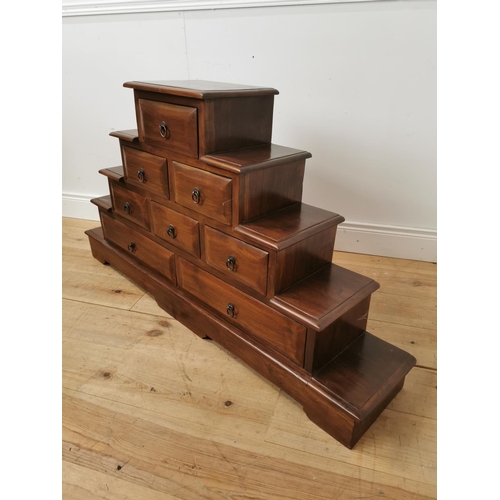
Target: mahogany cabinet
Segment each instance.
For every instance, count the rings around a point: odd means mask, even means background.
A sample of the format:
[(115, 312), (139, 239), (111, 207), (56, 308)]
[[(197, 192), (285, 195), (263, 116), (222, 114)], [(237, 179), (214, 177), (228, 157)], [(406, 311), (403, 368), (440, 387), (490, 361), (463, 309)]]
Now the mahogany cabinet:
[(133, 89), (138, 129), (110, 133), (119, 140), (123, 165), (99, 171), (108, 178), (110, 195), (91, 200), (99, 208), (101, 227), (87, 231), (94, 258), (111, 265), (150, 293), (162, 308), (201, 337), (213, 339), (297, 400), (311, 420), (350, 449), (403, 386), (405, 377), (416, 361), (412, 356), (366, 332), (371, 294), (380, 287), (375, 281), (331, 263), (337, 227), (345, 219), (340, 215), (302, 203), (302, 189), (307, 152), (270, 143), (275, 89), (202, 81), (173, 81), (169, 82), (128, 82), (123, 85)]

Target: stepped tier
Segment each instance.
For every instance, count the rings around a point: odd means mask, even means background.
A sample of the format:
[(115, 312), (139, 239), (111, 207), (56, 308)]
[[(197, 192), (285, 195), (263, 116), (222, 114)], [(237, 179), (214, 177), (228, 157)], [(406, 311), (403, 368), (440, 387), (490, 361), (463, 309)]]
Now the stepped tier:
[(99, 170), (108, 180), (110, 194), (92, 200), (99, 210), (102, 227), (87, 232), (95, 259), (113, 266), (151, 294), (161, 307), (201, 337), (215, 340), (299, 402), (310, 419), (347, 447), (352, 447), (402, 387), (407, 373), (417, 361), (410, 355), (366, 332), (371, 296), (379, 287), (377, 282), (332, 263), (337, 226), (345, 220), (341, 215), (302, 203), (303, 179), (309, 152), (271, 143), (274, 89), (200, 81), (180, 82), (126, 82), (125, 87), (133, 88), (138, 130), (113, 131), (110, 135), (118, 139), (123, 165)]
[(311, 420), (347, 447), (352, 448), (362, 435), (403, 385), (405, 376), (415, 363), (415, 359), (407, 353), (365, 332), (358, 337), (317, 373), (312, 375), (298, 365), (291, 364), (287, 357), (275, 351), (266, 343), (229, 323), (209, 308), (204, 306), (159, 274), (152, 271), (131, 256), (109, 244), (104, 238), (101, 227), (87, 232), (91, 245), (93, 256), (101, 262), (110, 264), (151, 294), (162, 308), (202, 338), (209, 337), (244, 361), (249, 366), (282, 389), (304, 406), (304, 410)]

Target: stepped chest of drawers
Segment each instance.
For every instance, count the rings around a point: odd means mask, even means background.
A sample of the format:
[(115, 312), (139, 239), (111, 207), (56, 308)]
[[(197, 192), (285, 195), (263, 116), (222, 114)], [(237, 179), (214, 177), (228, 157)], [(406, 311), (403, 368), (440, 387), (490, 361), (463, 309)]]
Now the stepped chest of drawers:
[(201, 81), (176, 81), (168, 82), (128, 82), (123, 85), (134, 90), (137, 129), (110, 133), (119, 140), (123, 165), (99, 171), (109, 179), (109, 195), (91, 200), (99, 209), (101, 227), (87, 231), (94, 258), (109, 264), (150, 293), (161, 307), (202, 338), (213, 339), (299, 402), (310, 419), (341, 443), (351, 449), (404, 384), (405, 377), (416, 361), (411, 355), (366, 332), (371, 295), (379, 286), (375, 281), (331, 263), (337, 227), (344, 220), (342, 216), (302, 203), (302, 185), (308, 152), (272, 144), (271, 139), (275, 89)]

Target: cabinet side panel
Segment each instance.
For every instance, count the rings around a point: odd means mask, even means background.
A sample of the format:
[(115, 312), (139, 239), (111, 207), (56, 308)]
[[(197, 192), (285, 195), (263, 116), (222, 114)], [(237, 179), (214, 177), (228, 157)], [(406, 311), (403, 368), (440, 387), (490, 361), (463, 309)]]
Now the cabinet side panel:
[(278, 252), (275, 285), (275, 295), (302, 279), (312, 274), (327, 265), (331, 263), (336, 232), (336, 225), (302, 240)]
[(256, 145), (270, 143), (272, 134), (272, 124), (274, 96), (252, 96), (254, 97), (223, 98), (206, 101), (207, 108), (213, 112), (211, 117), (208, 113), (205, 118), (205, 151), (200, 150), (200, 156), (218, 151), (224, 151)]
[(364, 299), (323, 330), (319, 332), (308, 331), (308, 338), (305, 361), (305, 365), (306, 370), (312, 373), (316, 372), (322, 368), (364, 332), (366, 329), (370, 303), (371, 295)]
[(242, 213), (240, 215), (240, 222), (244, 222), (300, 202), (302, 198), (304, 173), (305, 167), (305, 160), (301, 160), (270, 168), (258, 170), (244, 174), (244, 185)]

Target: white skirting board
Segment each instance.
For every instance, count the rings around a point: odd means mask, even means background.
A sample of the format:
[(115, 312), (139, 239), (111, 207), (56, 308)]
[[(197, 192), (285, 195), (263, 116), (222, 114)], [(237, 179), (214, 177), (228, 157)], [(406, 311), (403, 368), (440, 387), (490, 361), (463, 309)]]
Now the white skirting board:
[(335, 245), (335, 250), (372, 255), (391, 257), (431, 262), (437, 262), (437, 231), (426, 229), (353, 222), (346, 221), (338, 226), (337, 235)]
[[(432, 262), (437, 262), (437, 231), (426, 229), (353, 222), (347, 221), (339, 225), (335, 245), (335, 249), (340, 251), (399, 258)], [(62, 213), (63, 217), (92, 220), (99, 221), (98, 208), (90, 203), (90, 199), (97, 196), (88, 196), (73, 194), (63, 194), (63, 201)]]

